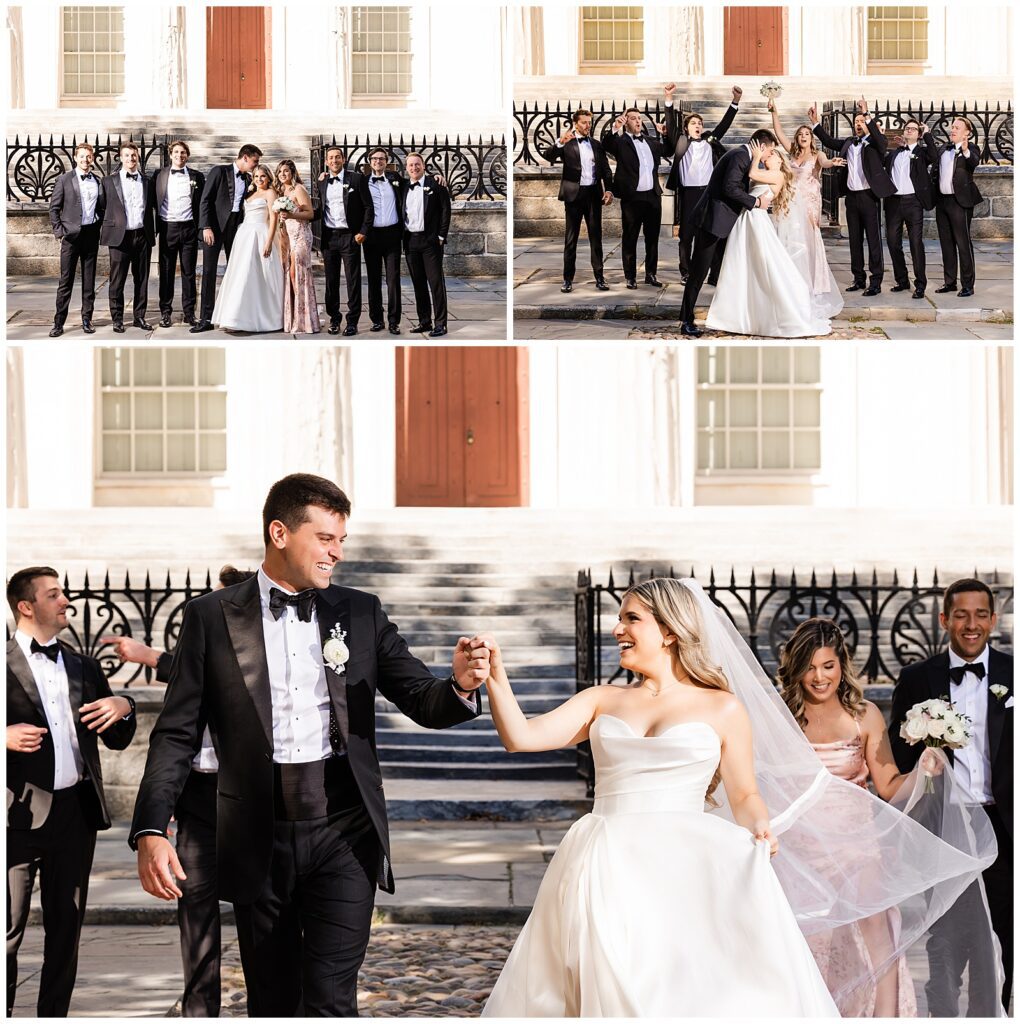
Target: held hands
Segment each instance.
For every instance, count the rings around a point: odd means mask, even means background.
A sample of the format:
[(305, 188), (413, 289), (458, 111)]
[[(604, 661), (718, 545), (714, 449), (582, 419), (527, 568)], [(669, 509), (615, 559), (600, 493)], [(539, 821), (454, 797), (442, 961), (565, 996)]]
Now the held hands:
[(137, 850), (138, 875), (144, 890), (157, 898), (168, 901), (182, 896), (182, 892), (176, 883), (176, 879), (188, 878), (180, 863), (173, 845), (164, 836), (154, 835), (138, 836)]
[(470, 638), (460, 637), (454, 652), (453, 661), (453, 674), (458, 688), (464, 691), (472, 691), (477, 689), (489, 678), (490, 670), (489, 650), (485, 642), (479, 635)]
[(365, 235), (363, 233), (359, 233), (354, 236), (354, 240), (359, 245), (363, 243), (365, 239)]
[(43, 736), (49, 731), (45, 728), (25, 723), (7, 726), (7, 750), (20, 753), (33, 753), (40, 749)]
[(769, 97), (767, 105), (767, 109), (771, 112), (778, 113), (778, 110), (775, 104), (774, 98)]
[(103, 698), (81, 706), (79, 710), (81, 714), (81, 722), (90, 729), (101, 733), (131, 712), (131, 703), (124, 697), (111, 696)]
[(772, 833), (768, 820), (762, 820), (754, 823), (752, 831), (755, 841), (764, 840), (768, 842), (770, 849), (770, 856), (775, 856), (778, 851), (778, 840)]
[(612, 192), (606, 191), (603, 196), (602, 204), (607, 206), (611, 204), (614, 198)]

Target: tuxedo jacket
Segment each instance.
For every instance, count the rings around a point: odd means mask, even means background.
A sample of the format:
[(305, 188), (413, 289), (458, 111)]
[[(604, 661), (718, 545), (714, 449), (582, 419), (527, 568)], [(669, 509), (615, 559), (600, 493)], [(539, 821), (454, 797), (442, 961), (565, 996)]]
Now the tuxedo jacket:
[[(1013, 707), (1005, 707), (1014, 694), (1013, 656), (990, 647), (988, 673), (984, 681), (988, 689), (987, 718), (991, 767), (991, 790), (998, 809), (1011, 835), (1013, 831)], [(924, 749), (922, 744), (909, 744), (899, 736), (899, 728), (909, 709), (919, 702), (935, 698), (951, 699), (950, 660), (948, 651), (904, 668), (894, 689), (891, 710), (890, 737), (894, 757), (900, 772), (912, 771)], [(1007, 686), (1009, 693), (1000, 699), (990, 692), (990, 687), (997, 684)], [(953, 762), (953, 751), (946, 749), (948, 759)]]
[[(438, 182), (433, 175), (425, 174), (421, 180), (421, 186), (425, 189), (424, 200), (424, 231), (426, 240), (433, 244), (440, 245), (439, 238), (448, 239), (452, 213), (452, 203), (449, 190)], [(406, 199), (412, 183), (406, 177), (403, 181), (401, 208), (406, 211)], [(405, 249), (407, 244), (406, 223), (405, 225)]]
[[(98, 744), (99, 739), (112, 751), (126, 748), (134, 736), (136, 725), (134, 714), (117, 722), (98, 735), (81, 723), (79, 708), (84, 704), (113, 695), (98, 661), (78, 653), (58, 640), (67, 677), (71, 710), (79, 749), (84, 763), (86, 780), (90, 784), (85, 816), (89, 827), (98, 831), (110, 828), (111, 824), (104, 794)], [(14, 829), (37, 829), (44, 824), (51, 806), (54, 786), (55, 752), (51, 732), (43, 735), (40, 749), (30, 754), (7, 750), (7, 827)], [(27, 659), (15, 638), (7, 642), (7, 726), (23, 723), (50, 729), (42, 699)]]
[[(604, 137), (605, 151), (616, 159), (616, 168), (613, 178), (614, 195), (621, 200), (633, 200), (639, 182), (640, 172), (640, 163), (635, 143), (629, 133), (623, 132), (618, 135), (613, 131)], [(641, 137), (648, 146), (653, 160), (652, 191), (657, 197), (662, 194), (658, 171), (662, 155), (662, 145), (658, 139), (643, 134)]]
[[(366, 177), (358, 172), (344, 168), (339, 175), (343, 181), (344, 194), (343, 198), (345, 214), (349, 228), (356, 234), (368, 234), (374, 222), (374, 206), (369, 191)], [(317, 201), (314, 217), (323, 220), (323, 232), (334, 230), (326, 227), (325, 223), (326, 193), (329, 181), (328, 176), (317, 183)]]
[[(932, 163), (938, 159), (937, 147), (930, 132), (926, 132), (914, 149), (909, 162), (909, 175), (915, 194), (923, 209), (930, 210), (934, 207), (931, 172)], [(898, 147), (888, 151), (885, 160), (885, 168), (891, 179), (892, 175), (893, 163), (905, 147)]]
[[(676, 104), (667, 107), (667, 146), (673, 157), (672, 164), (666, 185), (667, 189), (676, 191), (685, 185), (681, 180), (681, 165), (692, 140), (683, 130)], [(703, 133), (702, 138), (710, 144), (713, 156), (713, 165), (717, 163), (727, 151), (720, 141), (731, 126), (738, 108), (730, 104), (719, 124), (709, 131)]]
[[(127, 219), (121, 177), (119, 170), (106, 176), (103, 180), (103, 185), (105, 212), (100, 235), (100, 244), (115, 247), (122, 243), (127, 229)], [(154, 193), (148, 176), (139, 171), (143, 192), (143, 206), (142, 229), (150, 246), (155, 243), (155, 216), (153, 207)]]
[[(166, 228), (168, 222), (162, 219), (161, 214), (162, 206), (165, 199), (171, 172), (171, 168), (163, 167), (151, 178), (153, 194), (152, 202), (156, 221), (157, 232), (161, 231)], [(186, 166), (186, 171), (189, 178), (193, 222), (197, 227), (200, 217), (200, 205), (205, 183), (205, 175)]]
[[(213, 166), (206, 178), (199, 205), (199, 230), (212, 229), (217, 239), (221, 237), (231, 213), (234, 199), (235, 175), (235, 163)], [(245, 172), (244, 177), (245, 194), (251, 184), (252, 176)], [(238, 212), (239, 219), (243, 219), (244, 211), (243, 195)]]
[[(871, 191), (879, 198), (886, 198), (895, 194), (896, 188), (884, 165), (888, 147), (887, 141), (879, 126), (876, 118), (872, 118), (868, 123), (868, 132), (869, 144), (863, 147), (862, 164), (863, 175)], [(848, 160), (848, 153), (855, 137), (839, 140), (835, 139), (826, 132), (820, 124), (816, 124), (813, 130), (818, 139), (829, 149), (838, 150), (840, 157)], [(838, 170), (837, 193), (840, 198), (848, 194), (848, 167), (843, 167)]]
[[(973, 180), (973, 173), (981, 161), (977, 146), (970, 142), (968, 156), (964, 157), (961, 151), (957, 154), (954, 164), (952, 182), (954, 195), (961, 206), (968, 208), (976, 207), (982, 200), (982, 196)], [(936, 202), (941, 194), (939, 182), (941, 158), (944, 153), (954, 148), (952, 142), (939, 147), (933, 159), (932, 172), (932, 187)]]
[[(579, 194), (581, 174), (581, 162), (577, 138), (568, 141), (562, 148), (554, 143), (540, 154), (549, 164), (555, 164), (558, 160), (562, 160), (563, 166), (558, 199), (563, 202), (575, 202)], [(606, 191), (613, 191), (614, 181), (604, 147), (598, 140), (592, 139), (591, 143), (594, 161), (594, 184), (599, 190), (600, 197)]]
[(719, 238), (728, 236), (741, 212), (755, 208), (757, 201), (750, 193), (750, 180), (751, 156), (746, 146), (742, 145), (728, 151), (714, 167), (709, 183), (694, 209), (692, 216), (694, 224)]
[[(130, 836), (147, 829), (165, 832), (200, 742), (203, 725), (208, 721), (219, 760), (217, 803), (217, 867), (220, 898), (243, 905), (256, 900), (270, 871), (274, 831), (272, 707), (257, 576), (239, 584), (194, 598), (186, 606), (164, 705), (151, 734), (147, 760), (135, 807)], [(389, 892), (393, 891), (385, 801), (375, 735), (375, 699), (377, 690), (419, 725), (443, 729), (477, 716), (455, 695), (449, 679), (438, 679), (412, 654), (374, 595), (332, 585), (316, 595), (317, 618), (323, 644), (336, 624), (345, 630), (350, 657), (340, 675), (326, 668), (328, 690), (350, 766), (378, 839), (377, 885)]]
[[(49, 216), (54, 236), (58, 239), (66, 237), (71, 241), (81, 232), (82, 204), (79, 171), (75, 169), (60, 176), (55, 183), (49, 202)], [(101, 224), (104, 214), (104, 196), (103, 179), (98, 175), (94, 175), (99, 188), (96, 206), (96, 223)]]

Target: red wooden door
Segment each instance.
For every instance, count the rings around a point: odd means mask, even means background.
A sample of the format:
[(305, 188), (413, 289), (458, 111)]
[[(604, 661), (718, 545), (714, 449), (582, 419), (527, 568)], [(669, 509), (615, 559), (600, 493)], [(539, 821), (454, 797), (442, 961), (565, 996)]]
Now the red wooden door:
[(400, 506), (520, 506), (528, 503), (528, 427), (526, 350), (514, 348), (410, 347), (397, 349), (396, 387), (397, 397), (396, 503)]
[(207, 12), (207, 109), (266, 109), (269, 105), (270, 8), (257, 7), (225, 7), (209, 6)]
[(725, 7), (724, 12), (724, 74), (729, 75), (785, 75), (787, 70), (787, 10), (782, 7)]

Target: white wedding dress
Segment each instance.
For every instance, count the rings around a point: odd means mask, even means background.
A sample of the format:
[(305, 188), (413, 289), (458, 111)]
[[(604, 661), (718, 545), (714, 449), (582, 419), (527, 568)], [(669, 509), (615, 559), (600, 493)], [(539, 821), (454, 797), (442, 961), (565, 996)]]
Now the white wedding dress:
[[(740, 214), (727, 240), (718, 282), (706, 321), (707, 328), (738, 334), (782, 338), (811, 337), (830, 334), (830, 320), (815, 315), (810, 287), (781, 241), (766, 209), (756, 207)], [(754, 197), (772, 193), (767, 184), (755, 184), (749, 193)]]
[(216, 299), (212, 320), (216, 326), (226, 329), (250, 332), (274, 332), (283, 330), (284, 304), (284, 273), (278, 247), (275, 242), (268, 258), (263, 253), (269, 233), (267, 221), (268, 203), (263, 199), (252, 199), (245, 204), (245, 216), (236, 233), (227, 265)]
[(484, 1009), (483, 1017), (835, 1017), (839, 1015), (772, 867), (767, 843), (756, 843), (747, 830), (704, 810), (704, 796), (721, 758), (716, 730), (704, 722), (681, 722), (655, 737), (638, 736), (624, 720), (602, 713), (589, 729), (597, 781), (593, 811), (570, 827), (548, 867), (533, 908)]

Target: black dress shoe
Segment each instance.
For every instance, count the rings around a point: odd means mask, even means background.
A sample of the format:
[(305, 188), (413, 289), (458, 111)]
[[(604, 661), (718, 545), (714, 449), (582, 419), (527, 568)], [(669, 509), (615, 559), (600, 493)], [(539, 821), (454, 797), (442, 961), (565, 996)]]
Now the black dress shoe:
[(974, 289), (969, 287), (964, 287), (957, 293), (958, 297), (970, 297), (974, 295)]
[(93, 324), (91, 318), (83, 317), (82, 322), (82, 330), (87, 334), (93, 334), (97, 332)]
[(414, 329), (415, 332), (423, 333), (427, 333), (433, 331), (433, 324), (430, 322), (421, 322)]
[(718, 278), (714, 279), (710, 277), (706, 282), (709, 286), (716, 287), (718, 284)]
[(160, 328), (170, 328), (172, 325), (172, 317), (170, 313), (163, 313), (161, 317), (159, 324)]
[(126, 329), (122, 321), (116, 320), (112, 323), (112, 328), (114, 332), (120, 334), (125, 333)]
[(356, 335), (358, 332), (357, 325), (348, 324), (346, 328), (343, 331), (343, 335), (348, 337)]
[(944, 294), (956, 291), (957, 287), (955, 282), (951, 284), (946, 284), (936, 289), (936, 293), (940, 294)]
[(385, 325), (382, 323), (375, 323), (373, 322), (370, 329), (373, 332), (379, 332), (385, 329)]
[(63, 326), (55, 324), (49, 332), (49, 337), (52, 338), (60, 337), (64, 332)]
[(644, 282), (646, 284), (658, 287), (662, 285), (661, 284), (655, 275), (646, 275)]
[(635, 279), (626, 279), (626, 287), (629, 289), (637, 289), (637, 284)]
[(685, 273), (681, 273), (680, 277), (680, 281), (681, 285), (686, 286), (689, 275)]
[(891, 287), (890, 291), (896, 293), (908, 290), (910, 288), (909, 284), (897, 284)]
[(700, 337), (703, 333), (702, 329), (698, 328), (693, 322), (689, 323), (681, 323), (680, 330), (681, 335), (691, 337)]
[(916, 288), (912, 294), (912, 299), (922, 299), (925, 297), (925, 293), (924, 289)]
[(447, 328), (444, 324), (443, 326), (437, 326), (430, 332), (429, 336), (435, 338), (445, 336), (448, 332)]
[(871, 285), (862, 292), (863, 296), (868, 297), (872, 297), (878, 295), (881, 291), (881, 287), (876, 285)]
[(595, 286), (597, 290), (602, 291), (606, 291), (610, 290), (609, 286), (606, 283), (604, 277), (596, 277), (595, 282)]
[(865, 286), (854, 281), (851, 285), (846, 287), (845, 290), (847, 292), (852, 292), (860, 290), (863, 290)]
[(151, 324), (142, 319), (134, 319), (132, 323), (133, 327), (144, 330), (149, 331), (153, 329)]
[(202, 333), (214, 330), (213, 324), (209, 321), (203, 319), (200, 320), (191, 327), (189, 333)]
[(341, 321), (338, 319), (332, 319), (327, 330), (330, 335), (336, 335), (340, 333), (341, 325)]
[(183, 323), (190, 326), (194, 326), (198, 322), (193, 314), (184, 314), (182, 321)]
[(569, 280), (564, 280), (560, 290), (563, 293), (568, 293), (572, 291), (572, 282)]
[(390, 335), (399, 335), (401, 332), (400, 328), (398, 324), (391, 324), (388, 328)]

